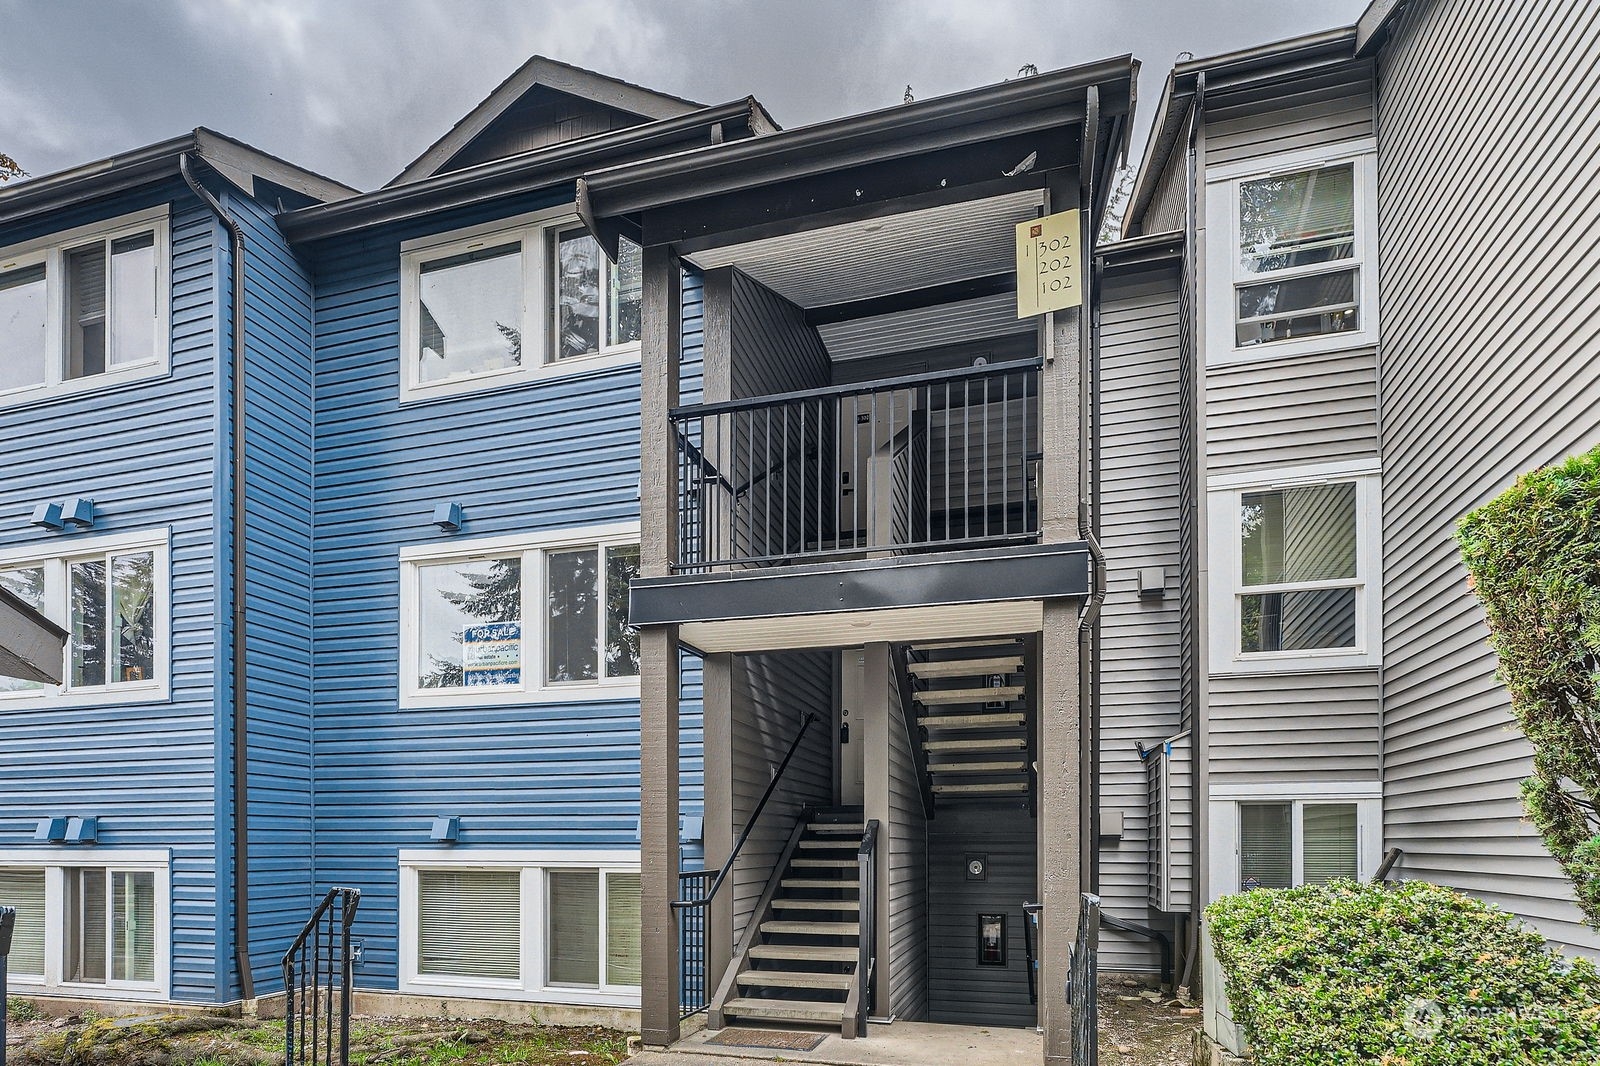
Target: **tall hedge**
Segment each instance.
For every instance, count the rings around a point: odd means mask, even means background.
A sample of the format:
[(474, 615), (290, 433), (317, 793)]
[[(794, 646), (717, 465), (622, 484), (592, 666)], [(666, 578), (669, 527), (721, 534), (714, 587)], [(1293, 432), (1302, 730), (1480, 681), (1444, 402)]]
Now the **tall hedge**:
[(1513, 487), (1463, 518), (1456, 533), (1474, 588), (1485, 609), (1502, 681), (1510, 692), (1513, 712), (1534, 747), (1533, 774), (1522, 786), (1526, 809), (1549, 849), (1572, 880), (1581, 909), (1591, 924), (1600, 925), (1600, 768), (1600, 449), (1522, 476)]
[(1586, 958), (1569, 959), (1547, 948), (1542, 936), (1512, 916), (1454, 890), (1420, 881), (1391, 885), (1339, 882), (1287, 890), (1256, 890), (1221, 898), (1206, 908), (1206, 918), (1234, 1016), (1244, 1030), (1254, 1061), (1264, 1066), (1600, 1066), (1600, 971)]

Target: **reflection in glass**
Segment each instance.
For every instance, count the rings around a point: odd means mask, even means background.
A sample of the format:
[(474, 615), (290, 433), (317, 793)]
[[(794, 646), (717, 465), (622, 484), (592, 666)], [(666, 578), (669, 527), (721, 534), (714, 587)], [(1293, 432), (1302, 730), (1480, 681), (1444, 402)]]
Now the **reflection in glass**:
[(155, 360), (158, 356), (156, 349), (156, 287), (157, 267), (153, 232), (113, 240), (111, 247), (111, 308), (110, 365), (111, 369)]
[(556, 291), (557, 313), (555, 358), (560, 359), (596, 352), (601, 346), (600, 326), (601, 252), (598, 243), (585, 232), (579, 230), (562, 234), (557, 238), (556, 259)]
[[(42, 567), (24, 567), (0, 572), (0, 586), (36, 610), (42, 610), (44, 605), (44, 571)], [(0, 692), (35, 691), (46, 687), (43, 683), (0, 675)]]
[(520, 245), (513, 244), (451, 256), (422, 264), (419, 277), (420, 309), (416, 381), (425, 383), (507, 369), (521, 364), (522, 278)]
[(418, 567), (419, 688), (443, 688), (520, 685), (521, 681), (521, 559), (513, 557), (432, 564)]
[(46, 269), (43, 263), (0, 274), (0, 392), (42, 384), (46, 381)]
[(573, 551), (551, 552), (548, 557), (547, 636), (547, 680), (551, 682), (594, 680), (598, 675), (599, 618), (597, 556), (594, 548)]
[(639, 675), (639, 646), (637, 629), (628, 624), (629, 586), (632, 579), (638, 576), (640, 563), (640, 549), (637, 544), (606, 548), (606, 673), (608, 677), (633, 677)]
[(72, 564), (70, 568), (71, 650), (71, 672), (70, 683), (74, 686), (98, 686), (106, 683), (107, 651), (106, 587), (107, 565), (104, 560), (89, 560)]

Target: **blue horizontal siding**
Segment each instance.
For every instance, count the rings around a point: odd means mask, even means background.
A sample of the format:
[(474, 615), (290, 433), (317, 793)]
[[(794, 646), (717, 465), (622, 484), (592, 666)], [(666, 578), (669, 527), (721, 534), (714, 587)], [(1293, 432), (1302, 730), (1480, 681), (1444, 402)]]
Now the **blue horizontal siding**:
[(246, 232), (246, 447), (245, 451), (247, 744), (248, 772), (249, 956), (256, 996), (282, 991), (281, 958), (313, 909), (312, 782), (312, 604), (314, 300), (310, 270), (286, 243), (270, 212), (255, 200), (235, 194), (228, 201)]
[[(403, 406), (399, 404), (399, 244), (421, 230), (396, 228), (355, 240), (325, 242), (316, 249), (314, 640), (316, 878), (320, 885), (349, 884), (364, 891), (359, 925), (366, 944), (361, 986), (396, 987), (398, 849), (427, 845), (434, 816), (460, 816), (463, 848), (635, 848), (639, 808), (638, 701), (593, 701), (576, 694), (570, 703), (415, 710), (398, 708), (399, 551), (403, 546), (638, 520), (639, 374), (637, 367), (554, 375), (528, 384)], [(430, 224), (432, 233), (571, 200), (570, 189), (482, 212), (459, 214)], [(429, 521), (436, 502), (461, 503), (467, 523), (459, 536), (444, 535)]]
[[(0, 454), (5, 457), (0, 486), (0, 548), (34, 543), (49, 551), (66, 550), (92, 534), (168, 528), (171, 542), (172, 652), (171, 695), (167, 702), (29, 711), (0, 705), (0, 848), (29, 848), (36, 820), (44, 816), (91, 815), (99, 817), (99, 847), (84, 849), (86, 862), (104, 848), (170, 848), (172, 856), (172, 994), (178, 1000), (214, 1001), (218, 994), (214, 957), (218, 914), (215, 869), (215, 558), (212, 507), (217, 412), (213, 356), (217, 323), (215, 269), (221, 238), (214, 218), (176, 180), (88, 204), (27, 227), (0, 227), (0, 247), (165, 203), (172, 203), (171, 374), (93, 393), (0, 409)], [(98, 518), (93, 533), (53, 533), (28, 524), (34, 504), (74, 496), (94, 499)]]

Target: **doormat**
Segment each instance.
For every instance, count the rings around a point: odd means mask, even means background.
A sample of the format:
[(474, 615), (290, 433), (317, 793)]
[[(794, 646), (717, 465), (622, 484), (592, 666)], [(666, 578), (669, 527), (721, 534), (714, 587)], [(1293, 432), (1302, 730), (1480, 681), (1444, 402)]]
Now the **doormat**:
[(814, 1050), (824, 1042), (826, 1034), (803, 1032), (777, 1031), (730, 1027), (722, 1030), (715, 1036), (708, 1039), (705, 1043), (726, 1046), (809, 1052)]

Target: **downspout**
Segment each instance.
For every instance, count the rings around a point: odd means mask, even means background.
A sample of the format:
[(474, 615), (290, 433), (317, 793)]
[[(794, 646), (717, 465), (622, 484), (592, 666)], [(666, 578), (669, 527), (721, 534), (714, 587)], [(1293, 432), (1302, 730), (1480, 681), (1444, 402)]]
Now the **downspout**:
[(241, 999), (254, 999), (253, 980), (248, 954), (248, 763), (247, 696), (245, 662), (245, 621), (246, 559), (244, 541), (246, 517), (244, 485), (245, 408), (245, 241), (242, 226), (199, 181), (192, 171), (189, 151), (179, 157), (179, 170), (188, 185), (224, 226), (230, 236), (232, 269), (230, 322), (232, 350), (229, 471), (232, 485), (230, 522), (232, 528), (230, 540), (232, 630), (230, 655), (231, 661), (232, 790), (233, 921), (236, 961), (239, 970)]
[(1088, 89), (1079, 165), (1080, 199), (1087, 221), (1087, 240), (1082, 241), (1089, 284), (1080, 316), (1081, 329), (1080, 350), (1078, 531), (1090, 554), (1091, 591), (1079, 618), (1079, 706), (1086, 728), (1079, 730), (1086, 742), (1080, 745), (1081, 826), (1089, 837), (1084, 852), (1082, 891), (1098, 891), (1099, 847), (1098, 822), (1099, 778), (1096, 746), (1100, 735), (1099, 669), (1095, 659), (1099, 619), (1106, 594), (1106, 558), (1097, 536), (1098, 488), (1098, 327), (1099, 278), (1094, 274), (1092, 251), (1095, 239), (1093, 160), (1099, 134), (1099, 101), (1096, 87)]
[(1194, 517), (1193, 542), (1182, 549), (1195, 554), (1192, 567), (1197, 587), (1193, 592), (1194, 611), (1190, 619), (1194, 629), (1191, 653), (1195, 707), (1190, 725), (1194, 755), (1194, 832), (1191, 915), (1184, 970), (1179, 986), (1191, 988), (1196, 957), (1200, 954), (1201, 918), (1209, 888), (1210, 857), (1209, 838), (1209, 720), (1208, 715), (1209, 649), (1206, 643), (1208, 613), (1206, 599), (1200, 595), (1203, 586), (1209, 594), (1198, 549), (1204, 537), (1208, 511), (1203, 493), (1205, 448), (1201, 420), (1204, 416), (1205, 368), (1200, 349), (1204, 341), (1203, 300), (1196, 295), (1201, 264), (1198, 246), (1198, 213), (1200, 209), (1199, 139), (1204, 117), (1206, 73), (1197, 71), (1187, 148), (1188, 206), (1185, 233), (1185, 253), (1189, 259), (1189, 275), (1184, 298), (1190, 301), (1190, 345), (1183, 357), (1191, 360), (1192, 375), (1190, 404), (1192, 413), (1185, 446), (1194, 449), (1191, 465)]

